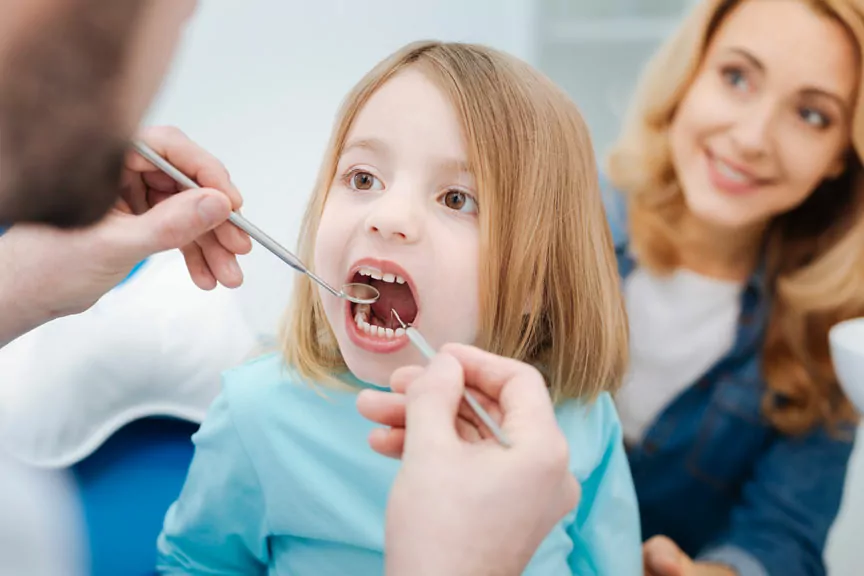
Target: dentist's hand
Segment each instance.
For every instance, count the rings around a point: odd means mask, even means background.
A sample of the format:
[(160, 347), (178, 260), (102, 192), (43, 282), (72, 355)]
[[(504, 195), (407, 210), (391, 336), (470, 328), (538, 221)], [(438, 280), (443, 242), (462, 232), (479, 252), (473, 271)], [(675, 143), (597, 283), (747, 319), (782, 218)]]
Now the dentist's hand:
[[(395, 371), (391, 376), (390, 388), (394, 393), (364, 392), (358, 403), (358, 408), (364, 417), (386, 427), (374, 430), (369, 439), (370, 446), (377, 452), (385, 456), (398, 459), (402, 457), (405, 442), (406, 394), (410, 385), (428, 369), (418, 366), (406, 366)], [(494, 439), (494, 435), (463, 398), (459, 406), (455, 423), (456, 432), (461, 439), (467, 442), (477, 442), (488, 439)], [(470, 393), (498, 425), (502, 424), (503, 416), (499, 403), (468, 382), (466, 386)]]
[(132, 234), (118, 235), (119, 247), (126, 241), (129, 251), (145, 256), (169, 249), (179, 248), (183, 253), (191, 276), (196, 285), (205, 290), (215, 288), (218, 283), (230, 288), (236, 288), (242, 284), (244, 278), (235, 256), (249, 253), (252, 247), (251, 241), (247, 234), (227, 221), (231, 211), (238, 210), (242, 207), (242, 196), (232, 182), (225, 166), (215, 157), (193, 142), (178, 129), (170, 127), (147, 129), (141, 138), (156, 151), (203, 188), (176, 194), (181, 190), (174, 181), (134, 151), (128, 154), (122, 185), (123, 199), (130, 212), (138, 216), (141, 236), (137, 237)]
[(122, 280), (138, 262), (155, 253), (171, 249), (182, 249), (193, 281), (203, 289), (213, 289), (218, 282), (231, 288), (242, 284), (242, 275), (235, 256), (249, 252), (252, 243), (247, 235), (226, 221), (231, 211), (239, 208), (243, 202), (223, 165), (178, 130), (171, 128), (156, 128), (143, 132), (142, 139), (204, 188), (179, 193), (175, 183), (135, 152), (129, 152), (118, 190), (118, 205), (101, 221), (92, 227), (76, 230), (60, 230), (40, 225), (16, 225), (0, 238), (0, 301), (3, 307), (0, 323), (0, 346), (40, 324), (57, 317), (84, 311)]
[[(390, 428), (374, 432), (369, 441), (387, 455), (398, 455), (394, 447), (401, 444), (403, 464), (391, 492), (386, 521), (386, 566), (388, 575), (519, 575), (554, 525), (577, 505), (582, 490), (569, 470), (569, 453), (566, 440), (557, 424), (547, 388), (541, 375), (529, 365), (466, 346), (446, 345), (425, 369), (407, 368), (393, 375), (405, 395), (367, 390), (358, 397), (358, 407), (363, 415)], [(483, 394), (484, 404), (501, 406), (497, 418), (513, 446), (504, 449), (494, 440), (456, 429), (465, 382)]]

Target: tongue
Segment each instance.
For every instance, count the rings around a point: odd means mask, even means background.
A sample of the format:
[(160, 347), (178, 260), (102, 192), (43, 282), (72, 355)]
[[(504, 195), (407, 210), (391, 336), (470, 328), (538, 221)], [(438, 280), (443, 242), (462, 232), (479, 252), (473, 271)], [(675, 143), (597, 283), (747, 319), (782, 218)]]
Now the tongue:
[(399, 327), (398, 322), (390, 311), (394, 309), (401, 319), (407, 324), (413, 321), (417, 314), (417, 308), (414, 298), (408, 285), (372, 280), (371, 284), (381, 293), (379, 299), (371, 305), (372, 312), (389, 327)]

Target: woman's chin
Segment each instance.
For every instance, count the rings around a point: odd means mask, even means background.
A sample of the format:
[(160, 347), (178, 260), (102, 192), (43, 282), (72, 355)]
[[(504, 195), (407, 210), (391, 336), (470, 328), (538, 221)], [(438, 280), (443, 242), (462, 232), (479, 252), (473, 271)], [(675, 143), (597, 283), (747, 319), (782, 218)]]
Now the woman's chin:
[(747, 209), (743, 204), (726, 199), (710, 191), (686, 197), (687, 210), (700, 221), (716, 228), (733, 230), (749, 228), (757, 224), (752, 211)]

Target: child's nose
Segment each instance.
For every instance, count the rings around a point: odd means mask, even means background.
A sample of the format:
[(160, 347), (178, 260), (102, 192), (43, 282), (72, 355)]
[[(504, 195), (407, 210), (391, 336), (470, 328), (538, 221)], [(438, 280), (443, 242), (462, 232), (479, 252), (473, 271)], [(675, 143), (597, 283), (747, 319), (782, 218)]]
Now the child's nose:
[(383, 196), (375, 202), (367, 218), (366, 225), (367, 230), (371, 233), (379, 235), (387, 241), (414, 242), (418, 240), (422, 226), (423, 210), (408, 194), (391, 193)]

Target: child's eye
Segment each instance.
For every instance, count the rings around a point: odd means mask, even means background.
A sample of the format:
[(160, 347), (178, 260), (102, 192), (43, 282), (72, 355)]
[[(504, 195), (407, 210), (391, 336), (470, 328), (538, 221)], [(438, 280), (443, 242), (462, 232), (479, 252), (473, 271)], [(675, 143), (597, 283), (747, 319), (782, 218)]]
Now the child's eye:
[(472, 195), (461, 190), (453, 189), (446, 191), (440, 198), (441, 203), (450, 209), (466, 213), (472, 214), (477, 212), (477, 203)]
[(383, 189), (383, 185), (380, 180), (368, 172), (362, 171), (354, 171), (349, 174), (347, 180), (350, 187), (356, 190), (361, 191), (379, 190)]

